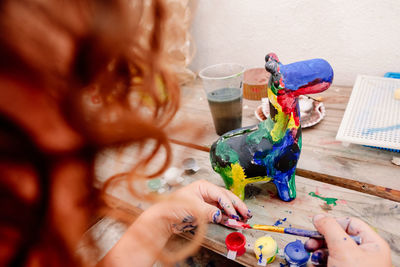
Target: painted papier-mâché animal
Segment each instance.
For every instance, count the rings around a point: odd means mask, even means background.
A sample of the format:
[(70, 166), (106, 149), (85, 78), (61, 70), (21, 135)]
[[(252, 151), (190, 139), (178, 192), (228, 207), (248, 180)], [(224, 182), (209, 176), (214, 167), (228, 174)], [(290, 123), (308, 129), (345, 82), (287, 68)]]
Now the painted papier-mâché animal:
[(299, 159), (302, 143), (299, 105), (298, 100), (298, 95), (318, 93), (330, 88), (333, 78), (333, 71), (329, 63), (322, 59), (315, 59), (297, 62), (286, 65), (282, 64), (273, 52), (264, 57), (266, 61), (265, 68), (271, 75), (268, 86), (268, 95), (270, 106), (270, 114), (267, 119), (254, 126), (241, 128), (225, 133), (211, 147), (210, 156), (213, 169), (221, 175), (227, 188), (244, 200), (244, 189), (247, 184), (260, 181), (271, 181), (275, 184), (280, 198), (285, 201), (291, 201), (296, 197), (295, 174), (296, 166)]

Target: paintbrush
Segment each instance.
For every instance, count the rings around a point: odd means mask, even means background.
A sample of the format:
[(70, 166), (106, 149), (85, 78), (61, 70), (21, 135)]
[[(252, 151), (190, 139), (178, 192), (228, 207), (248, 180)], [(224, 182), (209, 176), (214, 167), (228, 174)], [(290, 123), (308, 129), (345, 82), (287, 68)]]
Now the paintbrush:
[[(226, 223), (224, 225), (231, 228), (238, 229), (253, 229), (257, 230), (273, 232), (282, 233), (299, 236), (307, 237), (317, 239), (324, 239), (323, 235), (317, 231), (308, 230), (290, 227), (282, 227), (267, 225), (254, 224), (252, 225), (248, 224), (238, 221), (232, 219), (228, 219)], [(359, 246), (361, 243), (361, 237), (357, 236), (354, 236), (350, 235), (350, 236)]]

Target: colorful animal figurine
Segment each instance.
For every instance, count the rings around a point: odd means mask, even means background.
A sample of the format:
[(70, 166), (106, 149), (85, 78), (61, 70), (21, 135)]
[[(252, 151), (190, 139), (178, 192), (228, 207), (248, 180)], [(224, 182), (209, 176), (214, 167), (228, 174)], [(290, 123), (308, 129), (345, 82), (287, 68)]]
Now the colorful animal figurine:
[(271, 181), (275, 184), (280, 198), (285, 201), (291, 201), (296, 197), (295, 174), (296, 167), (300, 154), (302, 143), (300, 119), (300, 111), (298, 101), (298, 95), (318, 93), (330, 88), (333, 78), (333, 71), (329, 63), (322, 59), (315, 59), (297, 62), (286, 65), (282, 64), (274, 53), (270, 53), (265, 58), (265, 69), (272, 74), (268, 86), (268, 95), (270, 106), (270, 114), (268, 118), (257, 125), (237, 129), (224, 134), (211, 146), (210, 157), (213, 169), (221, 175), (227, 188), (244, 200), (244, 189), (247, 184), (260, 181)]

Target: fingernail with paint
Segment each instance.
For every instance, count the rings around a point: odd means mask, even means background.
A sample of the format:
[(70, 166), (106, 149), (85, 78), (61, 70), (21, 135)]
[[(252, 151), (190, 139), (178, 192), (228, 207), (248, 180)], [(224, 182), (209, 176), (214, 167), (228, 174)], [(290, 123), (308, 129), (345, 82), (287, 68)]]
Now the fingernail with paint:
[(314, 223), (327, 216), (323, 215), (324, 214), (318, 214), (313, 217), (313, 221)]
[(231, 218), (236, 220), (240, 220), (239, 216), (233, 214), (229, 216), (231, 217)]
[(328, 256), (328, 251), (318, 250), (312, 254), (311, 259), (312, 264), (316, 265), (317, 266), (322, 266), (326, 265)]
[(220, 216), (221, 218), (221, 212), (219, 209), (214, 213), (213, 218), (213, 223), (218, 223), (219, 221)]
[(249, 209), (247, 215), (248, 218), (252, 218), (253, 216), (251, 211)]

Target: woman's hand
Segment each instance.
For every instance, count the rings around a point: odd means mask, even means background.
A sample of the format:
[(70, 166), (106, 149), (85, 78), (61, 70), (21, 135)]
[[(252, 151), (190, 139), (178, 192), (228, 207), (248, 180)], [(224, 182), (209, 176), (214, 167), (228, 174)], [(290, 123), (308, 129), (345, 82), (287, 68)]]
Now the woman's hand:
[[(166, 206), (169, 202), (156, 204), (151, 208), (159, 210), (155, 213), (164, 214), (163, 217), (172, 232), (175, 233), (190, 231), (195, 229), (198, 222), (196, 214), (210, 222), (215, 223), (221, 223), (223, 219), (228, 217), (233, 219), (246, 221), (252, 217), (251, 213), (243, 202), (234, 194), (232, 192), (208, 182), (204, 180), (200, 180), (180, 189), (173, 194), (172, 199), (176, 198), (177, 201), (186, 200), (188, 205), (179, 205), (174, 208), (174, 205)], [(228, 216), (223, 216), (224, 213)]]
[(206, 221), (215, 223), (219, 223), (228, 216), (231, 218), (239, 220), (241, 219), (246, 220), (252, 216), (244, 203), (235, 195), (232, 192), (203, 180), (200, 180), (178, 190), (171, 195), (167, 200), (158, 202), (143, 212), (129, 228), (123, 236), (99, 264), (99, 266), (117, 266), (121, 267), (130, 266), (152, 266), (163, 250), (168, 240), (173, 233), (178, 233), (191, 231), (195, 229), (199, 223)]
[[(316, 215), (313, 220), (316, 229), (325, 237), (325, 241), (323, 240), (310, 239), (305, 244), (306, 249), (313, 252), (311, 259), (312, 263), (317, 266), (321, 265), (353, 267), (353, 266), (374, 267), (372, 266), (392, 267), (391, 258), (389, 245), (371, 228), (364, 222), (356, 218), (339, 218), (335, 219), (331, 217), (323, 215)], [(357, 245), (348, 235), (360, 236), (362, 240), (361, 245)]]

